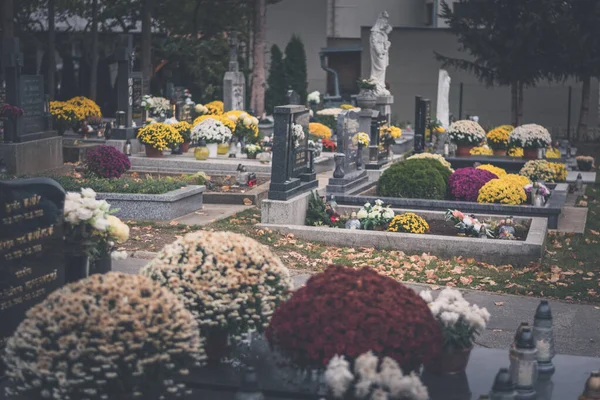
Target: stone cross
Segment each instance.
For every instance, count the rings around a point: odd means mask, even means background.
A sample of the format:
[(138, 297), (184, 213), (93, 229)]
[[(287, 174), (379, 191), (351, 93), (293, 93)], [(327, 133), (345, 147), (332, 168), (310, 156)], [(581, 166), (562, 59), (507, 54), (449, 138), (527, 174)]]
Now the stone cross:
[(125, 127), (129, 129), (132, 125), (133, 97), (133, 78), (132, 73), (133, 55), (133, 39), (132, 35), (124, 35), (119, 39), (121, 40), (120, 45), (117, 49), (116, 54), (116, 58), (118, 65), (117, 99), (117, 110), (125, 112)]
[(442, 69), (439, 71), (438, 88), (437, 105), (436, 112), (436, 116), (445, 130), (449, 127), (449, 95), (451, 79), (447, 71)]
[(233, 71), (235, 72), (239, 71), (238, 52), (238, 41), (237, 32), (232, 32), (231, 34), (229, 43), (230, 49), (229, 71)]
[(238, 110), (245, 110), (245, 77), (243, 72), (239, 71), (238, 54), (238, 44), (237, 33), (233, 32), (230, 35), (230, 56), (229, 69), (225, 74), (223, 82), (223, 98), (225, 111)]

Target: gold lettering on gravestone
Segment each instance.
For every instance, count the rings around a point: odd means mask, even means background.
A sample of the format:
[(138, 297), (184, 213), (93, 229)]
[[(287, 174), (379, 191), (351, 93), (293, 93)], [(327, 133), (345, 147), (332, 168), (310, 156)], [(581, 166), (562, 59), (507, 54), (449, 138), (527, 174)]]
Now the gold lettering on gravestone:
[(23, 208), (27, 209), (36, 206), (40, 204), (41, 199), (41, 195), (36, 194), (32, 196), (19, 201), (20, 200), (15, 200), (9, 203), (5, 203), (5, 210), (7, 214), (14, 212)]
[(23, 235), (14, 239), (10, 239), (2, 241), (0, 241), (0, 250), (8, 250), (18, 245), (26, 244), (41, 239), (52, 236), (54, 233), (54, 224), (46, 228), (39, 228), (34, 231), (26, 233)]
[(28, 267), (25, 267), (18, 271), (17, 271), (14, 273), (16, 278), (22, 278), (33, 273), (33, 271), (32, 269)]
[(18, 259), (41, 252), (42, 251), (42, 247), (41, 243), (36, 245), (27, 247), (23, 249), (14, 251), (6, 254), (4, 258), (9, 261)]
[(27, 293), (22, 296), (11, 299), (0, 303), (0, 311), (16, 306), (23, 303), (24, 301), (28, 301), (44, 296), (46, 292), (46, 288), (42, 288), (33, 292)]
[(30, 220), (44, 216), (44, 209), (40, 209), (21, 214), (19, 214), (3, 218), (1, 222), (5, 225), (10, 225), (14, 224), (19, 223), (25, 220)]
[(44, 285), (52, 282), (57, 279), (58, 275), (58, 271), (55, 269), (53, 272), (34, 279), (25, 282), (25, 288), (26, 290), (30, 290), (38, 286)]

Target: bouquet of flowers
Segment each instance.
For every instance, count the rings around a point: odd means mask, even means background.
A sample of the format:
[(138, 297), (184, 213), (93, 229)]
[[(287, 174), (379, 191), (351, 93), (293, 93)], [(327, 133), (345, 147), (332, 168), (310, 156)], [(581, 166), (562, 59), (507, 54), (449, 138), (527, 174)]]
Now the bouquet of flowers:
[(460, 120), (451, 124), (447, 131), (451, 141), (462, 146), (476, 146), (482, 143), (485, 139), (486, 134), (482, 127), (476, 122), (469, 120)]
[(551, 191), (549, 190), (547, 186), (541, 183), (535, 182), (536, 183), (531, 183), (527, 184), (524, 188), (526, 193), (528, 197), (532, 196), (536, 194), (536, 192), (542, 195), (545, 203), (551, 195)]
[(328, 139), (332, 137), (332, 133), (331, 129), (327, 126), (323, 124), (316, 122), (312, 122), (310, 123), (309, 124), (309, 130), (310, 134), (318, 138), (324, 139)]
[(552, 142), (551, 136), (547, 129), (542, 126), (535, 124), (526, 124), (516, 128), (510, 133), (509, 140), (510, 147), (535, 148), (547, 148)]
[(24, 115), (24, 110), (18, 107), (10, 105), (11, 104), (4, 104), (0, 109), (0, 118), (6, 119), (10, 120), (14, 122), (19, 117)]
[(218, 119), (226, 125), (239, 140), (245, 139), (249, 142), (254, 143), (258, 141), (259, 139), (258, 119), (241, 110), (232, 110), (222, 115), (222, 118), (214, 117), (212, 119)]
[(391, 278), (381, 275), (369, 268), (358, 270), (341, 266), (329, 266), (324, 272), (311, 277), (305, 286), (294, 292), (291, 298), (276, 309), (266, 333), (269, 343), (296, 365), (306, 368), (323, 368), (337, 354), (342, 354), (352, 361), (371, 349), (376, 355), (393, 358), (405, 371), (417, 371), (420, 366), (438, 355), (442, 344), (441, 329), (434, 319), (425, 302), (412, 290)]
[(325, 152), (335, 152), (337, 148), (337, 144), (333, 141), (329, 139), (323, 139), (322, 143)]
[(374, 90), (377, 86), (377, 82), (376, 80), (372, 78), (367, 78), (369, 79), (360, 79), (356, 82), (360, 90), (370, 91)]
[(291, 128), (294, 141), (294, 145), (296, 148), (301, 146), (301, 144), (303, 144), (305, 138), (306, 138), (303, 127), (299, 124), (293, 123)]
[(179, 144), (183, 143), (184, 139), (172, 125), (161, 123), (153, 123), (145, 126), (138, 131), (137, 136), (138, 139), (142, 144), (150, 146), (160, 151), (175, 147)]
[(79, 110), (78, 116), (83, 117), (79, 120), (82, 121), (90, 117), (102, 117), (101, 108), (92, 100), (83, 96), (79, 96), (71, 99), (66, 102)]
[(207, 143), (226, 143), (232, 138), (232, 131), (220, 121), (210, 118), (208, 118), (194, 126), (191, 131), (190, 137), (192, 142), (197, 143), (203, 140)]
[(373, 206), (368, 202), (358, 211), (357, 216), (361, 223), (361, 226), (366, 230), (370, 228), (374, 229), (378, 227), (387, 227), (390, 222), (394, 217), (394, 212), (391, 208), (383, 206), (383, 201), (379, 200), (375, 200), (375, 206)]
[(261, 152), (262, 152), (262, 148), (260, 145), (256, 144), (250, 144), (244, 147), (244, 153), (250, 156), (255, 155)]
[(129, 227), (118, 218), (110, 214), (110, 205), (104, 200), (97, 200), (95, 191), (89, 189), (81, 189), (81, 193), (71, 192), (67, 193), (64, 206), (65, 232), (66, 239), (69, 244), (68, 249), (77, 255), (86, 255), (91, 261), (101, 258), (106, 255), (110, 254), (115, 258), (125, 258), (127, 253), (113, 252), (116, 243), (125, 243), (129, 237)]
[(510, 125), (503, 125), (493, 129), (487, 133), (486, 137), (488, 145), (494, 150), (506, 150), (509, 145), (509, 138), (510, 134), (514, 129), (514, 127)]
[(178, 122), (173, 125), (174, 129), (180, 134), (183, 139), (184, 142), (190, 142), (191, 138), (191, 129), (192, 127), (190, 123), (185, 121), (180, 121), (182, 122)]
[(486, 328), (487, 323), (490, 319), (490, 315), (486, 308), (481, 308), (474, 304), (472, 305), (464, 299), (460, 291), (452, 288), (445, 288), (434, 301), (431, 291), (423, 291), (418, 294), (427, 302), (434, 317), (438, 322), (443, 334), (443, 347), (444, 351), (448, 351), (470, 349), (473, 345), (475, 337)]
[(314, 91), (309, 94), (308, 93), (307, 99), (310, 105), (316, 105), (320, 104), (321, 99), (320, 98), (320, 92), (318, 91)]
[(467, 216), (458, 210), (448, 210), (445, 215), (445, 220), (454, 223), (459, 232), (471, 236), (475, 237), (479, 237), (482, 228), (485, 229), (486, 235), (491, 238), (495, 237), (491, 229), (490, 230), (488, 225), (479, 221), (474, 215)]
[(168, 99), (161, 97), (155, 97), (151, 95), (143, 95), (141, 106), (147, 111), (149, 111), (150, 116), (165, 118), (167, 114), (171, 109), (171, 105)]
[(370, 138), (368, 134), (364, 132), (358, 132), (357, 134), (353, 136), (352, 141), (355, 144), (362, 147), (366, 147), (369, 146), (370, 140)]
[(334, 356), (330, 361), (325, 372), (325, 381), (333, 397), (339, 399), (365, 400), (370, 399), (411, 400), (429, 400), (428, 390), (413, 371), (410, 375), (404, 375), (398, 363), (389, 357), (384, 357), (382, 361), (370, 351), (361, 355), (354, 361), (352, 371), (349, 363), (344, 356)]

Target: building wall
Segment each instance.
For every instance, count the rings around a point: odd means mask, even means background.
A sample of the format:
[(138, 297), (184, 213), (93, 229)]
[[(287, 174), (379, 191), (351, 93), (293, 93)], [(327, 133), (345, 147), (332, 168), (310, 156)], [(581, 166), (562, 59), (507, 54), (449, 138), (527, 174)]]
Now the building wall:
[[(267, 52), (273, 44), (277, 44), (283, 52), (292, 35), (296, 33), (302, 40), (306, 49), (309, 92), (315, 89), (325, 93), (326, 87), (326, 76), (325, 71), (321, 69), (320, 64), (319, 51), (327, 45), (327, 0), (285, 0), (267, 7)], [(269, 59), (267, 54), (267, 62)]]
[[(387, 76), (395, 101), (392, 111), (393, 118), (397, 121), (412, 121), (414, 117), (414, 96), (420, 95), (431, 100), (433, 114), (437, 103), (437, 82), (440, 65), (434, 58), (434, 52), (453, 57), (465, 57), (464, 53), (458, 51), (458, 44), (454, 35), (446, 29), (426, 29), (396, 28), (390, 35), (391, 46), (390, 55), (390, 65), (387, 70)], [(450, 111), (457, 119), (459, 111), (459, 86), (463, 82), (463, 119), (467, 114), (479, 116), (483, 125), (497, 125), (510, 123), (510, 91), (508, 87), (499, 87), (487, 88), (478, 82), (474, 76), (464, 71), (448, 69), (451, 78), (450, 99)], [(562, 84), (542, 83), (535, 88), (524, 89), (524, 123), (537, 123), (553, 129), (560, 128), (566, 130), (567, 122), (568, 87), (573, 86), (571, 126), (576, 126), (580, 104), (581, 84), (572, 79)], [(370, 69), (369, 36), (369, 28), (362, 27), (362, 44), (363, 48), (361, 68), (365, 76)], [(597, 120), (598, 82), (593, 80), (589, 122), (592, 127)]]

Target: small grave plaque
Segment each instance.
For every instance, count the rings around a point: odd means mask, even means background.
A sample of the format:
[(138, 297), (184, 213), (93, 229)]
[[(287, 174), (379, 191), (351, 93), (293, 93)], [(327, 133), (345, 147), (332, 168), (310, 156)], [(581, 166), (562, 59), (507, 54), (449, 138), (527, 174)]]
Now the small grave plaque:
[(0, 349), (4, 347), (4, 343), (23, 319), (28, 309), (45, 298), (49, 293), (63, 285), (65, 268), (63, 230), (63, 215), (65, 192), (55, 181), (43, 178), (0, 182), (0, 322)]
[(44, 87), (43, 76), (39, 75), (22, 75), (20, 84), (21, 98), (21, 107), (24, 111), (23, 124), (23, 134), (41, 132), (45, 130), (44, 109)]

